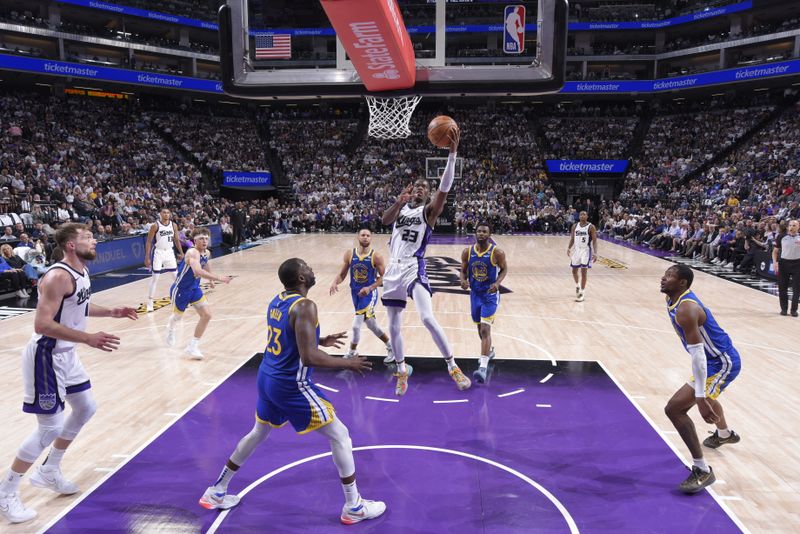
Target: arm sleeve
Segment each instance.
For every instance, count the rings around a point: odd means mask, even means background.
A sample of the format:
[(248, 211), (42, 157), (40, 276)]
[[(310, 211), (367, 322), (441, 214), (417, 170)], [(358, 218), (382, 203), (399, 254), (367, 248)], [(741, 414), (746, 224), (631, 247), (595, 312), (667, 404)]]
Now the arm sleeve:
[(450, 192), (454, 179), (455, 167), (456, 153), (449, 153), (448, 160), (446, 166), (443, 173), (439, 187), (439, 191), (446, 193)]
[(705, 386), (707, 375), (707, 363), (703, 343), (696, 344), (687, 345), (687, 350), (692, 357), (692, 366), (694, 379), (695, 397), (702, 398), (706, 397)]

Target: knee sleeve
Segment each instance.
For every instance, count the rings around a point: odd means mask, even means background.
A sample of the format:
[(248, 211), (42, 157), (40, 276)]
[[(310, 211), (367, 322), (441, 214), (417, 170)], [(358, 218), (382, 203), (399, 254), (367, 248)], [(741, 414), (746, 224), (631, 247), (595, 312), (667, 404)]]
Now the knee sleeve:
[(24, 440), (16, 456), (21, 460), (28, 463), (34, 463), (45, 449), (60, 435), (64, 426), (65, 417), (63, 410), (55, 414), (37, 414), (37, 420), (38, 424), (37, 429)]
[(339, 419), (334, 419), (331, 423), (319, 429), (320, 433), (327, 437), (330, 443), (334, 464), (336, 465), (340, 478), (345, 478), (355, 474), (355, 466), (352, 451), (352, 444), (347, 427)]
[(71, 408), (71, 412), (65, 423), (62, 431), (59, 437), (69, 441), (73, 441), (82, 428), (91, 418), (96, 413), (97, 405), (90, 389), (76, 393), (67, 396), (67, 402)]
[(365, 315), (355, 315), (353, 320), (352, 327), (351, 344), (357, 345), (360, 341), (361, 328), (364, 323), (365, 319)]
[(395, 361), (400, 362), (404, 360), (404, 348), (402, 336), (400, 331), (401, 329), (402, 309), (395, 307), (386, 307), (389, 320), (389, 329), (392, 346), (394, 353)]
[(233, 463), (240, 466), (250, 457), (255, 450), (268, 436), (271, 431), (269, 425), (261, 423), (257, 421), (251, 431), (240, 440), (230, 458)]
[(380, 338), (386, 334), (382, 330), (378, 325), (376, 320), (373, 316), (372, 318), (366, 319), (365, 323), (368, 329), (375, 334), (375, 335)]

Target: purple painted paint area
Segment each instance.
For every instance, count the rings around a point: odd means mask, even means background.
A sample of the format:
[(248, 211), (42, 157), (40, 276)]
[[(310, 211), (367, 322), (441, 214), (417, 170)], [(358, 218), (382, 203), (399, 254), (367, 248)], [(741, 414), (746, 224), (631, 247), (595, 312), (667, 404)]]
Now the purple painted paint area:
[[(735, 524), (706, 492), (688, 498), (675, 489), (688, 474), (678, 458), (595, 362), (562, 362), (554, 369), (549, 362), (501, 361), (493, 368), (490, 383), (459, 393), (440, 359), (417, 360), (407, 393), (398, 403), (367, 400), (366, 396), (394, 399), (391, 373), (374, 358), (375, 371), (365, 378), (321, 369), (314, 374), (317, 382), (340, 391), (327, 393), (350, 432), (355, 447), (389, 445), (425, 446), (471, 454), (479, 459), (438, 451), (390, 448), (355, 451), (359, 489), (365, 498), (384, 500), (389, 508), (384, 516), (352, 528), (364, 532), (527, 532), (569, 532), (568, 524), (556, 506), (537, 489), (513, 473), (480, 460), (485, 458), (525, 475), (548, 490), (572, 516), (580, 532), (737, 532)], [(241, 436), (252, 427), (256, 393), (255, 366), (244, 366), (104, 483), (54, 526), (50, 532), (148, 531), (163, 527), (206, 532), (219, 513), (201, 508), (196, 501), (216, 477)], [(330, 456), (291, 467), (256, 486), (222, 522), (220, 532), (342, 532), (338, 518), (344, 498)], [(327, 441), (319, 435), (296, 435), (290, 428), (275, 430), (234, 477), (229, 490), (237, 493), (267, 474), (290, 463), (330, 451)], [(436, 404), (432, 401), (468, 399), (466, 403)], [(476, 362), (464, 361), (461, 369), (470, 373)], [(543, 385), (538, 381), (551, 371), (556, 375)], [(521, 389), (525, 392), (501, 398), (496, 395)]]
[(430, 237), (429, 244), (436, 245), (469, 245), (474, 244), (475, 241), (474, 236), (470, 235), (437, 234), (434, 234)]

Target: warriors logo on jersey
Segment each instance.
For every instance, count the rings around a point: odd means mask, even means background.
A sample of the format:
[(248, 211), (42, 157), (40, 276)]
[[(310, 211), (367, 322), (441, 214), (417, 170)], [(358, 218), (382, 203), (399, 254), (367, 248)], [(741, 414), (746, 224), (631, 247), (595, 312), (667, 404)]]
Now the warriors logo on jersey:
[(378, 294), (377, 288), (373, 290), (364, 296), (359, 296), (360, 289), (372, 285), (376, 279), (376, 270), (374, 266), (374, 250), (370, 249), (365, 256), (359, 255), (357, 249), (353, 249), (350, 265), (350, 279), (351, 295), (356, 315), (364, 314), (367, 319), (374, 317), (374, 307), (377, 302)]
[(471, 313), (473, 322), (478, 323), (492, 324), (500, 301), (499, 291), (494, 293), (488, 293), (489, 288), (497, 281), (498, 267), (494, 257), (495, 245), (491, 243), (486, 251), (479, 252), (476, 245), (470, 248), (467, 273), (469, 277)]

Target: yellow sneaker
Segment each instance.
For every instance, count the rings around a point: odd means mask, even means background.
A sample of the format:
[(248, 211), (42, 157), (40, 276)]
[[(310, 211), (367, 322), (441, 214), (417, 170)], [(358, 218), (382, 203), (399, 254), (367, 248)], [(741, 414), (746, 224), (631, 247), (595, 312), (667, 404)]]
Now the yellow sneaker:
[(465, 390), (471, 387), (471, 383), (470, 379), (464, 375), (460, 368), (456, 366), (455, 368), (449, 371), (450, 375), (456, 383), (459, 390)]

